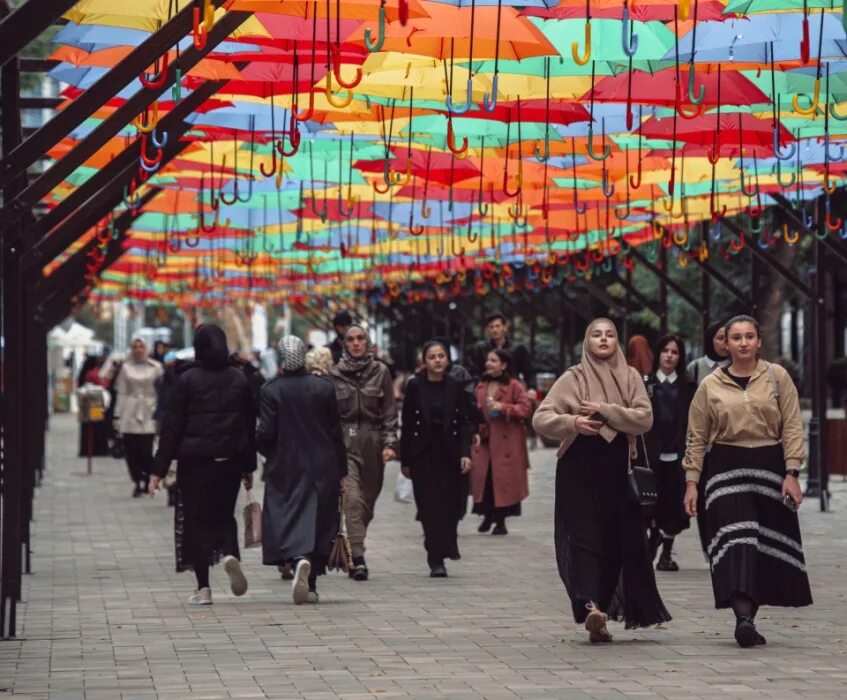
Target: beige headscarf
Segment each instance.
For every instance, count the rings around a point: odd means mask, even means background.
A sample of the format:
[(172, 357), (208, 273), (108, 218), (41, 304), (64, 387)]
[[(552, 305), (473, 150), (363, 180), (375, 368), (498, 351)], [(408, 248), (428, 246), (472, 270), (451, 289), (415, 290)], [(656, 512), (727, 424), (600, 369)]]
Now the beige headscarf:
[[(571, 368), (574, 373), (587, 401), (609, 403), (629, 408), (628, 397), (632, 396), (632, 375), (619, 341), (617, 351), (608, 359), (600, 359), (589, 352), (589, 339), (596, 326), (603, 322), (610, 324), (617, 334), (616, 326), (610, 319), (601, 317), (593, 320), (586, 329), (581, 363)], [(605, 424), (600, 431), (600, 435), (610, 443), (617, 435), (617, 431)]]

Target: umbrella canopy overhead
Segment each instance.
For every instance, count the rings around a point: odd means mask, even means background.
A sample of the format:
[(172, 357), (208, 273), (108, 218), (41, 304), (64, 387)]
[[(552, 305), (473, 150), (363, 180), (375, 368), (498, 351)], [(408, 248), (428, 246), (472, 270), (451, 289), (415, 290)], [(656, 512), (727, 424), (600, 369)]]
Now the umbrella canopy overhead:
[[(841, 3), (819, 0), (636, 0), (285, 0), (229, 0), (163, 53), (159, 60), (51, 150), (48, 156), (60, 159), (192, 45), (229, 12), (253, 13), (147, 109), (53, 191), (46, 205), (55, 207), (137, 139), (143, 154), (117, 208), (44, 269), (49, 274), (84, 243), (97, 241), (88, 272), (87, 297), (157, 299), (187, 307), (256, 300), (325, 305), (327, 299), (364, 293), (389, 298), (402, 286), (411, 300), (467, 288), (486, 289), (493, 272), (530, 266), (534, 288), (609, 269), (616, 256), (631, 266), (630, 247), (654, 243), (659, 230), (688, 242), (688, 228), (698, 224), (719, 229), (721, 215), (745, 214), (756, 226), (768, 193), (784, 192), (799, 204), (835, 190), (847, 173), (847, 47)], [(182, 8), (204, 6), (204, 0), (141, 0), (116, 4), (108, 0), (82, 0), (64, 15), (68, 22), (55, 36), (53, 77), (64, 83), (65, 105), (77, 98)], [(213, 79), (223, 85), (184, 120), (183, 133), (169, 133), (157, 123), (194, 91)], [(684, 266), (691, 256), (730, 251), (719, 235), (696, 246), (680, 244), (672, 258)], [(113, 221), (125, 211), (139, 214), (124, 237), (113, 236)], [(163, 161), (168, 138), (188, 142), (176, 158)], [(106, 250), (122, 245), (118, 261), (105, 268)], [(847, 234), (832, 214), (826, 230)], [(158, 194), (140, 204), (152, 187)]]

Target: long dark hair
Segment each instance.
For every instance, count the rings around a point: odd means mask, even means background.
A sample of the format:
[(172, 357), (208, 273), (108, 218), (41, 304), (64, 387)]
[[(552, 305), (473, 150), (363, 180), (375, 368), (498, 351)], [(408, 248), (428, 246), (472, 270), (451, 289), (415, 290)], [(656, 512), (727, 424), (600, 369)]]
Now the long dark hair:
[(500, 377), (491, 377), (486, 374), (482, 378), (504, 383), (508, 383), (513, 377), (511, 368), (513, 361), (511, 353), (505, 349), (499, 348), (495, 348), (488, 351), (486, 355), (492, 353), (496, 355), (500, 361), (506, 365), (505, 369)]
[(685, 343), (681, 336), (674, 334), (667, 334), (659, 339), (655, 347), (652, 371), (654, 377), (660, 366), (660, 355), (670, 342), (676, 343), (679, 354), (679, 360), (675, 371), (682, 381), (688, 381), (687, 373), (686, 348)]
[(450, 349), (446, 340), (439, 338), (433, 338), (424, 343), (421, 352), (421, 358), (425, 366), (427, 352), (433, 347), (440, 346), (444, 349), (447, 359), (447, 369), (449, 369), (452, 364), (450, 354)]

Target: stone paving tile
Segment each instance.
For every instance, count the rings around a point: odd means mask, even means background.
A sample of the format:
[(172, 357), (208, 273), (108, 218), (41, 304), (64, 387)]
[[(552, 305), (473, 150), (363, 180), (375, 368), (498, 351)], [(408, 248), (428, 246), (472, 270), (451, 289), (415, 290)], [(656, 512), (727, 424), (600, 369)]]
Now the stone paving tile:
[(835, 513), (820, 514), (812, 502), (802, 509), (801, 517), (816, 606), (801, 610), (763, 609), (760, 616), (768, 647), (742, 651), (735, 646), (728, 614), (713, 610), (708, 572), (693, 530), (678, 540), (679, 573), (659, 575), (659, 586), (675, 620), (659, 628), (635, 632), (613, 627), (616, 644), (594, 648), (569, 617), (569, 604), (557, 576), (552, 544), (553, 451), (541, 450), (532, 453), (531, 496), (505, 539), (476, 534), (474, 517), (461, 525), (462, 561), (449, 564), (450, 579), (430, 580), (413, 507), (391, 500), (397, 465), (390, 465), (369, 541), (372, 581), (361, 584), (335, 574), (321, 580), (321, 605), (293, 607), (288, 587), (253, 549), (243, 554), (251, 590), (240, 600), (229, 594), (222, 570), (213, 571), (215, 606), (197, 609), (185, 603), (193, 587), (191, 577), (173, 572), (172, 513), (161, 499), (131, 499), (125, 465), (107, 458), (95, 460), (95, 475), (86, 478), (82, 462), (66, 451), (76, 448), (76, 424), (66, 415), (52, 419), (47, 477), (36, 495), (32, 576), (25, 577), (20, 638), (0, 644), (0, 694), (28, 700), (209, 700), (232, 698), (340, 698), (347, 700), (438, 697), (495, 700), (518, 698), (611, 699), (841, 698), (847, 697), (847, 585), (847, 516), (843, 507), (847, 486), (838, 478), (833, 484)]

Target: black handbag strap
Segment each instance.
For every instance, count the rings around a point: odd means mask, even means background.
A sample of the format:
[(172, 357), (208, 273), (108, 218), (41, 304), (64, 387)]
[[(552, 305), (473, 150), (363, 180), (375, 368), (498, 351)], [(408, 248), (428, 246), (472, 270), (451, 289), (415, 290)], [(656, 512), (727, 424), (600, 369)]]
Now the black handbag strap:
[[(636, 437), (640, 440), (642, 445), (645, 463), (646, 467), (652, 470), (650, 462), (645, 439), (643, 433)], [(628, 474), (632, 474), (633, 471), (632, 456), (628, 449)]]

